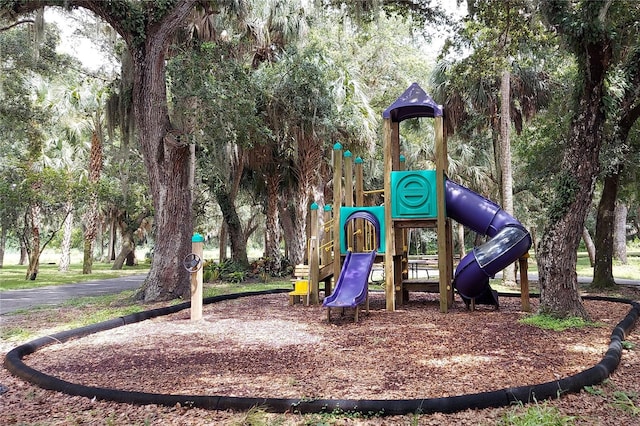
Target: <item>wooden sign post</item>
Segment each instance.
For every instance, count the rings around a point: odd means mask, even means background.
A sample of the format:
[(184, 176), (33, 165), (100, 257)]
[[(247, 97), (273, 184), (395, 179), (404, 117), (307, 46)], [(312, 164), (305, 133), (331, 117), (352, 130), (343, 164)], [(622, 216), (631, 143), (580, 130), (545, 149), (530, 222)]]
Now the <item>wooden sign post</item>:
[(191, 321), (202, 320), (203, 300), (203, 274), (202, 265), (203, 253), (204, 239), (202, 235), (195, 233), (192, 238), (192, 253), (194, 260), (190, 269), (191, 297)]

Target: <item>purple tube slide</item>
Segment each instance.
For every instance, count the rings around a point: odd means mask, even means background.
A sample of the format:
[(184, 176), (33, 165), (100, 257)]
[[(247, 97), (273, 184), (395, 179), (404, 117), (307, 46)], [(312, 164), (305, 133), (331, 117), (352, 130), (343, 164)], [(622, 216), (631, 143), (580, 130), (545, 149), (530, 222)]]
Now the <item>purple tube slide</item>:
[(340, 275), (337, 281), (336, 286), (332, 294), (325, 298), (323, 302), (323, 307), (338, 308), (354, 307), (365, 302), (368, 291), (368, 283), (369, 277), (376, 255), (376, 250), (366, 253), (360, 253), (348, 252), (342, 267)]
[(489, 279), (527, 252), (531, 246), (532, 241), (529, 233), (520, 222), (502, 209), (495, 203), (472, 191), (452, 181), (445, 180), (445, 197), (447, 216), (478, 233), (491, 237), (490, 240), (478, 247), (464, 257), (456, 269), (453, 284), (462, 297), (470, 299), (477, 297), (490, 290)]

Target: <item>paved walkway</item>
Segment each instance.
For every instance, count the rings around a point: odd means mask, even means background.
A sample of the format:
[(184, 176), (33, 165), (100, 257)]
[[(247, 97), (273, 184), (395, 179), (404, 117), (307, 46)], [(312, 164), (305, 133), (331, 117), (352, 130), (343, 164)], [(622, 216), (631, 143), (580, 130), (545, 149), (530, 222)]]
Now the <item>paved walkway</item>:
[(81, 283), (42, 287), (33, 289), (11, 290), (0, 292), (0, 316), (18, 310), (41, 305), (53, 305), (62, 303), (73, 298), (89, 296), (97, 296), (111, 294), (115, 294), (127, 290), (135, 289), (140, 287), (146, 277), (146, 273), (142, 275), (133, 275), (110, 279), (91, 281)]

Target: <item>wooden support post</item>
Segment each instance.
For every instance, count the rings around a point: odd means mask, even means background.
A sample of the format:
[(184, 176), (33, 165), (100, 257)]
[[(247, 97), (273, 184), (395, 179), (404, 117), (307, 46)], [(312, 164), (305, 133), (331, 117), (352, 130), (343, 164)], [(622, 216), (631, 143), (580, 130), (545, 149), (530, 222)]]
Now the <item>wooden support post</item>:
[(310, 208), (310, 231), (309, 250), (308, 254), (309, 258), (309, 277), (308, 275), (310, 290), (310, 296), (308, 302), (310, 304), (319, 304), (319, 264), (318, 241), (318, 206), (314, 201)]
[(329, 224), (332, 218), (332, 206), (329, 204), (325, 204), (324, 209), (324, 221), (323, 219), (324, 228), (322, 233), (323, 237), (321, 246), (325, 248), (321, 250), (320, 257), (320, 264), (324, 266), (330, 263), (331, 259), (330, 252), (328, 248), (330, 241), (331, 243), (332, 235), (331, 228), (325, 224)]
[(191, 269), (190, 276), (191, 303), (190, 312), (190, 317), (192, 321), (202, 320), (203, 314), (202, 316), (203, 306), (203, 274), (202, 265), (203, 253), (204, 239), (202, 235), (195, 233), (192, 238), (192, 253), (196, 255), (200, 260), (199, 265)]
[[(346, 150), (343, 155), (344, 175), (344, 206), (349, 207), (353, 207), (354, 196), (353, 191), (353, 158), (350, 151)], [(356, 251), (354, 245), (354, 227), (352, 222), (347, 227), (345, 234), (345, 239), (347, 250)]]
[[(393, 167), (392, 147), (393, 143), (392, 138), (394, 137), (393, 130), (393, 124), (390, 118), (385, 118), (383, 123), (384, 139), (384, 196), (385, 218), (385, 235), (386, 243), (384, 261), (386, 307), (387, 311), (395, 311), (394, 256), (395, 245), (394, 230), (391, 207), (391, 181), (390, 177)], [(397, 122), (394, 128), (398, 128)]]
[(344, 191), (344, 205), (348, 207), (352, 207), (354, 198), (353, 188), (353, 158), (351, 152), (348, 150), (343, 153), (344, 159), (344, 180), (345, 184)]
[[(354, 169), (355, 169), (355, 206), (364, 206), (364, 195), (363, 172), (363, 161), (361, 157), (356, 157)], [(363, 251), (365, 246), (364, 229), (364, 219), (357, 219), (355, 222), (357, 231), (359, 231), (356, 237), (356, 245), (355, 247), (356, 251)], [(379, 246), (376, 250), (380, 251)]]
[(521, 306), (522, 310), (526, 312), (530, 312), (531, 310), (529, 294), (528, 267), (528, 262), (529, 254), (527, 251), (523, 256), (519, 258), (519, 263), (521, 295)]
[(447, 271), (446, 282), (450, 284), (447, 285), (447, 303), (448, 307), (453, 306), (454, 299), (454, 295), (452, 283), (454, 274), (454, 264), (453, 235), (453, 231), (451, 221), (447, 218), (446, 223), (446, 232), (447, 244), (448, 250), (450, 255), (447, 260)]
[(342, 166), (343, 162), (342, 157), (342, 146), (339, 142), (335, 142), (333, 149), (333, 221), (334, 219), (333, 226), (334, 237), (333, 252), (334, 256), (333, 265), (334, 275), (333, 280), (336, 284), (341, 271), (341, 240), (340, 236), (341, 232), (340, 225), (340, 208), (342, 204)]
[(449, 294), (451, 291), (451, 282), (450, 269), (448, 265), (453, 256), (450, 240), (446, 234), (451, 231), (446, 224), (447, 219), (446, 215), (445, 184), (447, 169), (447, 151), (446, 142), (444, 136), (444, 129), (443, 116), (434, 117), (435, 144), (436, 166), (436, 187), (437, 209), (437, 231), (439, 274), (439, 282), (440, 308), (441, 312), (446, 313), (449, 306)]

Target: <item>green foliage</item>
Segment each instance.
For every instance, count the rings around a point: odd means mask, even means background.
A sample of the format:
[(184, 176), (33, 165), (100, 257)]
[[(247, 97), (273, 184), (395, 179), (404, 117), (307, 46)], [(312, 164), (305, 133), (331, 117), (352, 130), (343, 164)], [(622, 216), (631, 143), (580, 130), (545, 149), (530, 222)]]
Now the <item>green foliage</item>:
[(573, 425), (576, 420), (576, 416), (570, 416), (562, 414), (558, 409), (552, 406), (546, 400), (542, 403), (535, 401), (535, 403), (527, 405), (526, 409), (521, 403), (517, 405), (509, 411), (504, 414), (498, 423), (499, 425), (530, 426), (554, 426)]
[(640, 400), (637, 392), (630, 392), (619, 389), (615, 385), (611, 380), (607, 379), (600, 385), (590, 386), (585, 386), (584, 390), (591, 395), (601, 397), (613, 410), (619, 410), (634, 416), (640, 416)]
[(223, 141), (227, 143), (235, 143), (243, 147), (249, 147), (267, 135), (256, 109), (256, 89), (250, 78), (250, 70), (236, 51), (240, 47), (233, 42), (216, 44), (208, 42), (200, 43), (194, 42), (193, 48), (187, 48), (170, 60), (167, 66), (167, 73), (170, 77), (172, 106), (175, 114), (190, 122), (193, 130), (198, 129), (192, 136), (199, 149), (199, 158), (209, 166), (202, 170), (223, 177), (223, 181), (227, 181), (226, 167), (210, 167), (212, 164), (223, 166), (229, 159)]
[(241, 418), (230, 423), (233, 426), (275, 426), (281, 423), (279, 420), (274, 421), (270, 419), (266, 407), (254, 406), (242, 414)]
[(16, 342), (21, 341), (25, 341), (33, 336), (33, 332), (30, 331), (24, 328), (18, 327), (3, 327), (0, 331), (0, 339), (6, 341)]
[(450, 21), (444, 9), (437, 4), (432, 4), (431, 0), (412, 0), (411, 2), (399, 1), (390, 1), (368, 0), (355, 1), (351, 0), (321, 0), (316, 2), (320, 4), (329, 11), (339, 11), (339, 25), (343, 25), (347, 19), (352, 19), (362, 26), (378, 23), (381, 15), (380, 8), (389, 15), (402, 17), (409, 21), (414, 22), (416, 30), (424, 29), (425, 33), (431, 24), (433, 26), (442, 25)]
[(209, 260), (206, 260), (203, 266), (203, 281), (206, 282), (226, 281), (234, 283), (241, 283), (246, 279), (247, 275), (246, 268), (242, 265), (234, 262), (230, 260), (226, 260), (220, 263)]
[(384, 416), (384, 412), (374, 412), (372, 411), (364, 413), (353, 411), (345, 411), (339, 408), (337, 408), (330, 412), (318, 413), (310, 414), (305, 416), (305, 425), (326, 425), (341, 424), (346, 420), (356, 421), (355, 422)]
[(604, 390), (599, 386), (585, 386), (584, 389), (588, 394), (597, 396), (601, 396), (605, 394)]
[(282, 160), (296, 160), (297, 143), (308, 143), (319, 144), (319, 140), (329, 138), (333, 130), (332, 121), (335, 117), (335, 106), (328, 79), (331, 69), (325, 48), (312, 44), (301, 49), (291, 48), (283, 53), (277, 62), (263, 65), (254, 75), (256, 86), (260, 89), (257, 108), (265, 119), (265, 124), (269, 127), (278, 152), (282, 154)]
[[(33, 41), (34, 29), (26, 25), (19, 25), (5, 31), (0, 32), (0, 59), (3, 64), (3, 75), (0, 75), (0, 80), (5, 78), (8, 84), (14, 79), (20, 84), (34, 74), (50, 76), (59, 75), (67, 71), (71, 61), (68, 56), (57, 54), (56, 49), (60, 39), (57, 29), (53, 26), (47, 25), (44, 30), (44, 34), (37, 46)], [(34, 54), (37, 48), (38, 55)], [(0, 105), (1, 108), (8, 105)], [(0, 9), (4, 10), (0, 5)]]
[(578, 317), (560, 318), (562, 319), (555, 318), (549, 315), (543, 314), (535, 314), (537, 315), (528, 316), (519, 320), (519, 323), (533, 326), (544, 329), (556, 331), (563, 331), (570, 328), (599, 327), (600, 324), (587, 321), (582, 318)]
[[(158, 1), (152, 2), (116, 1), (105, 3), (107, 9), (106, 14), (108, 15), (123, 28), (123, 30), (131, 35), (132, 48), (137, 49), (142, 48), (146, 39), (147, 24), (151, 21), (152, 17), (157, 19), (167, 12), (167, 8), (161, 6), (168, 6), (168, 3), (175, 3), (171, 0), (159, 2)], [(155, 3), (161, 3), (158, 12), (154, 11)]]
[(562, 170), (553, 183), (553, 197), (550, 204), (549, 203), (548, 212), (549, 220), (553, 223), (561, 219), (569, 210), (570, 206), (574, 203), (576, 195), (580, 190), (580, 186), (574, 176)]
[(235, 271), (229, 273), (225, 275), (225, 278), (232, 283), (236, 283), (236, 284), (240, 283), (244, 281), (246, 277), (246, 272), (244, 271)]
[(613, 394), (612, 406), (619, 410), (627, 412), (635, 416), (640, 416), (640, 406), (638, 402), (638, 394), (634, 392), (629, 393), (624, 391), (615, 391)]

